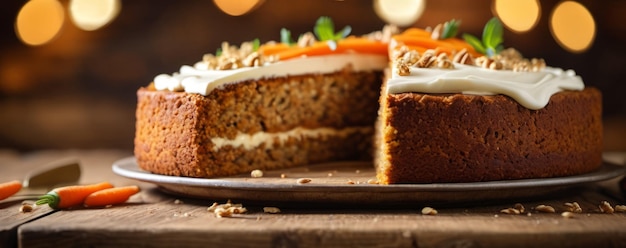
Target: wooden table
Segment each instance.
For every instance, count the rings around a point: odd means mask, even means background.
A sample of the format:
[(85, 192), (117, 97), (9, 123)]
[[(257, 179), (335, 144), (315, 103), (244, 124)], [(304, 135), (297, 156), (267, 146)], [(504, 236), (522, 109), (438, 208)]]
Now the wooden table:
[[(114, 161), (131, 155), (130, 151), (100, 150), (70, 150), (66, 151), (41, 151), (25, 154), (0, 150), (0, 181), (20, 179), (37, 166), (60, 158), (75, 157), (81, 161), (83, 172), (80, 183), (91, 183), (107, 180), (117, 186), (136, 184), (142, 188), (142, 192), (132, 197), (126, 204), (105, 208), (91, 209), (81, 208), (55, 211), (43, 205), (28, 213), (18, 212), (21, 201), (0, 203), (0, 247), (12, 247), (69, 246), (90, 247), (98, 246), (117, 247), (139, 246), (146, 247), (329, 247), (509, 247), (626, 247), (626, 213), (604, 214), (597, 209), (601, 201), (607, 201), (613, 205), (626, 204), (617, 186), (619, 178), (575, 189), (544, 199), (533, 199), (520, 202), (527, 209), (524, 214), (505, 214), (499, 210), (513, 207), (517, 201), (504, 201), (489, 205), (455, 206), (439, 206), (437, 215), (421, 215), (422, 206), (411, 205), (390, 207), (370, 206), (347, 208), (340, 206), (312, 207), (305, 205), (281, 207), (281, 214), (263, 213), (263, 205), (243, 203), (249, 212), (243, 215), (229, 218), (220, 218), (206, 209), (215, 201), (208, 199), (190, 199), (164, 194), (153, 185), (136, 181), (115, 175), (110, 168)], [(570, 219), (560, 215), (565, 209), (564, 203), (576, 201), (584, 211)], [(532, 209), (539, 204), (551, 205), (556, 208), (556, 213), (542, 213)], [(624, 161), (624, 153), (606, 154), (612, 161)]]

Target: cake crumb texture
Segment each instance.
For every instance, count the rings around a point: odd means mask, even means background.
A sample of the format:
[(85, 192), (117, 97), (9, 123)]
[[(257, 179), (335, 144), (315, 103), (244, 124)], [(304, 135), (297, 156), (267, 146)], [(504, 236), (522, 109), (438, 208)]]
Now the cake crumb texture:
[[(137, 93), (138, 99), (136, 114), (135, 156), (140, 168), (154, 173), (177, 176), (200, 177), (226, 176), (249, 172), (254, 169), (269, 170), (329, 161), (344, 160), (371, 159), (373, 126), (378, 108), (378, 97), (381, 81), (381, 72), (354, 72), (348, 67), (338, 72), (324, 75), (318, 74), (264, 79), (230, 84), (211, 92), (206, 96), (181, 92), (157, 91), (151, 86), (139, 89)], [(273, 133), (287, 132), (296, 128), (316, 129), (321, 128), (339, 129), (364, 128), (368, 131), (352, 132), (341, 135), (327, 135), (290, 137), (282, 141), (278, 139), (260, 145), (250, 150), (229, 145), (217, 149), (210, 139), (217, 137), (233, 140), (238, 134)]]
[(602, 140), (601, 94), (597, 89), (588, 87), (582, 91), (564, 91), (553, 95), (546, 107), (539, 110), (530, 110), (523, 107), (509, 97), (501, 95), (484, 96), (457, 94), (423, 94), (417, 93), (383, 94), (381, 98), (381, 116), (377, 126), (377, 144), (376, 163), (379, 182), (384, 184), (401, 183), (468, 182), (531, 178), (541, 178), (576, 175), (593, 171), (601, 166)]

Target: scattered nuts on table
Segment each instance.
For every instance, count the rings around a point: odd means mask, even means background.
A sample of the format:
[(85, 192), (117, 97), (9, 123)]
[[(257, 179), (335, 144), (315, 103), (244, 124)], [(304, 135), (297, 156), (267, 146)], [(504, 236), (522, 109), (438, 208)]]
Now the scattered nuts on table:
[(614, 209), (609, 202), (603, 200), (599, 206), (598, 205), (600, 212), (605, 213), (611, 214), (614, 213)]
[(626, 212), (626, 205), (616, 205), (614, 208), (615, 212)]
[(33, 210), (33, 206), (31, 204), (27, 203), (23, 203), (19, 209), (19, 212), (24, 213), (28, 212), (32, 212)]
[(275, 207), (263, 207), (263, 209), (264, 213), (268, 213), (273, 214), (279, 213), (282, 211), (279, 208)]
[(300, 184), (304, 184), (308, 183), (312, 181), (310, 178), (301, 178), (297, 180), (297, 183)]
[(507, 209), (503, 209), (499, 212), (507, 214), (519, 215), (520, 213), (521, 212), (517, 209), (513, 208), (505, 208)]
[(438, 213), (439, 212), (435, 209), (431, 207), (424, 207), (421, 211), (422, 214), (425, 215), (437, 215)]
[(561, 213), (561, 216), (565, 218), (574, 218), (574, 213), (568, 211), (564, 211), (566, 212)]
[(567, 207), (568, 211), (575, 213), (582, 213), (582, 209), (578, 203), (576, 202), (570, 202), (572, 203), (566, 202), (568, 203), (563, 204)]
[(263, 171), (259, 170), (260, 169), (256, 169), (252, 171), (251, 172), (251, 177), (256, 178), (264, 177), (263, 176)]
[(534, 208), (537, 211), (547, 213), (554, 213), (556, 212), (553, 206), (543, 205), (539, 205)]
[(518, 210), (520, 213), (524, 213), (525, 212), (525, 208), (521, 203), (517, 203), (514, 205), (514, 209)]

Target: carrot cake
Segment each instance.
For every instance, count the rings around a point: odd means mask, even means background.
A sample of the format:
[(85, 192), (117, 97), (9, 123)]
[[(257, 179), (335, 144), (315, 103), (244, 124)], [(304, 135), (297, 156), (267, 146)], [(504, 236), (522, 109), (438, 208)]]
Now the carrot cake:
[(150, 85), (139, 89), (136, 115), (135, 158), (142, 169), (158, 174), (206, 178), (248, 173), (256, 169), (267, 170), (340, 160), (373, 160), (379, 184), (453, 182), (466, 182), (566, 176), (589, 172), (600, 167), (602, 145), (601, 96), (598, 90), (584, 86), (583, 80), (572, 71), (549, 67), (540, 59), (526, 59), (513, 49), (502, 50), (501, 25), (496, 19), (489, 22), (481, 40), (470, 35), (455, 38), (459, 22), (451, 21), (429, 30), (410, 28), (401, 33), (391, 27), (363, 36), (351, 36), (349, 26), (335, 33), (331, 19), (323, 17), (318, 20), (312, 33), (304, 34), (295, 42), (287, 29), (281, 30), (281, 42), (247, 42), (238, 47), (224, 43), (218, 52), (206, 55), (194, 66), (182, 66), (177, 73), (158, 75)]

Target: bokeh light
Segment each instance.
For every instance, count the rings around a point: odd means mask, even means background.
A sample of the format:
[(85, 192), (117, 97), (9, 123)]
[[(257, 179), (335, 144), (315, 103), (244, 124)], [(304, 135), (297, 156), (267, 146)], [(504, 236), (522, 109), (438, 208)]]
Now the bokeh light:
[(564, 1), (557, 5), (553, 10), (550, 19), (550, 30), (555, 40), (565, 49), (572, 52), (582, 52), (588, 49), (594, 41), (596, 30), (594, 18), (587, 8), (578, 2), (570, 1)]
[(101, 28), (112, 21), (118, 14), (121, 8), (120, 0), (70, 0), (69, 5), (69, 10), (71, 18), (74, 24), (82, 30), (91, 31)]
[(494, 13), (503, 23), (506, 27), (515, 32), (525, 32), (531, 30), (539, 21), (541, 10), (539, 0), (494, 0), (493, 2), (492, 9)]
[(16, 33), (20, 40), (26, 44), (35, 46), (44, 44), (54, 39), (59, 34), (64, 22), (64, 10), (62, 5), (56, 0), (32, 0), (27, 2), (20, 10), (17, 16), (15, 26)]
[(263, 0), (235, 0), (237, 1), (229, 0), (214, 0), (215, 5), (222, 11), (227, 14), (233, 16), (240, 16), (248, 13), (252, 11), (258, 7), (263, 3)]
[(422, 15), (424, 11), (425, 7), (425, 0), (374, 0), (374, 9), (378, 16), (386, 22), (390, 24), (394, 24), (400, 26), (409, 26), (415, 23)]

